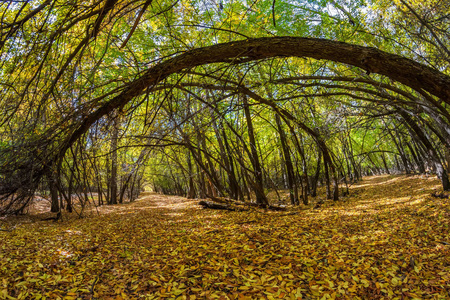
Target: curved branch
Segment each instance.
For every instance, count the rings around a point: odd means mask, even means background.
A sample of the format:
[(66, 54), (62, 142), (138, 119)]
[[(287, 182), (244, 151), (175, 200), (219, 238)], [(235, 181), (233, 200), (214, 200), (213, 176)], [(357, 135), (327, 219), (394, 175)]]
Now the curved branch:
[(362, 68), (370, 72), (387, 76), (418, 91), (424, 90), (450, 104), (450, 77), (426, 66), (404, 57), (378, 50), (374, 48), (366, 47), (322, 39), (293, 37), (266, 37), (226, 43), (191, 50), (163, 62), (149, 69), (140, 77), (129, 84), (122, 93), (112, 99), (86, 117), (68, 139), (59, 154), (63, 155), (68, 147), (72, 144), (98, 119), (117, 108), (122, 107), (132, 99), (137, 96), (145, 89), (155, 85), (172, 74), (197, 66), (228, 61), (232, 59), (238, 63), (240, 58), (247, 58), (254, 60), (276, 57), (292, 56), (297, 57), (308, 57), (316, 59), (324, 59), (351, 65)]
[[(370, 79), (362, 78), (358, 77), (340, 76), (298, 76), (292, 77), (284, 78), (272, 81), (274, 83), (291, 83), (295, 81), (302, 80), (317, 80), (336, 81), (340, 81), (356, 83), (363, 83), (372, 85), (375, 89), (383, 89), (390, 90), (407, 98), (414, 102), (423, 106), (423, 102), (417, 97), (406, 91), (392, 85)], [(450, 115), (448, 111), (437, 101), (431, 96), (426, 93), (422, 92), (419, 94), (422, 95), (426, 101), (430, 103), (434, 107), (444, 116), (450, 121)]]

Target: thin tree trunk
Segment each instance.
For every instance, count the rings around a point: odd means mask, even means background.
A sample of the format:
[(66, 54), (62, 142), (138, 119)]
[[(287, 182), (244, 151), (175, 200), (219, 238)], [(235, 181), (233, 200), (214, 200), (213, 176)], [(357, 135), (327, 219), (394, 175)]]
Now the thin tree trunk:
[(254, 172), (255, 180), (255, 188), (254, 190), (257, 204), (264, 205), (268, 205), (268, 201), (264, 193), (264, 187), (262, 169), (260, 164), (257, 150), (256, 145), (256, 140), (254, 134), (254, 130), (247, 98), (246, 96), (243, 96), (244, 111), (247, 124), (247, 128), (249, 137), (250, 145), (251, 157), (250, 157), (252, 164)]
[(226, 150), (226, 154), (223, 154), (228, 157), (227, 161), (229, 170), (227, 171), (229, 180), (230, 190), (230, 194), (231, 198), (236, 199), (243, 199), (242, 191), (241, 190), (238, 183), (237, 178), (236, 180), (235, 169), (233, 159), (231, 151), (226, 134), (224, 129), (222, 129), (223, 142)]
[(324, 173), (326, 184), (326, 191), (327, 199), (332, 199), (331, 190), (330, 184), (331, 186), (330, 179), (328, 165), (328, 164), (327, 160), (323, 157), (324, 167)]
[(117, 193), (118, 189), (117, 178), (117, 173), (118, 161), (117, 152), (118, 138), (119, 124), (118, 117), (116, 117), (113, 121), (113, 130), (111, 140), (111, 172), (110, 177), (110, 204), (117, 204)]
[(415, 133), (419, 139), (424, 145), (433, 161), (435, 165), (437, 177), (441, 180), (442, 186), (445, 191), (450, 190), (450, 183), (447, 171), (444, 167), (441, 161), (439, 154), (426, 135), (419, 126), (411, 117), (407, 112), (400, 108), (398, 111), (403, 118), (410, 127)]
[(381, 155), (381, 158), (383, 162), (383, 164), (385, 168), (385, 172), (388, 174), (390, 174), (390, 171), (388, 166), (387, 163), (385, 156), (385, 155), (383, 152)]
[(409, 142), (405, 142), (407, 146), (410, 151), (412, 157), (416, 164), (418, 168), (419, 173), (421, 174), (425, 173), (425, 168), (423, 164), (419, 159), (419, 158), (412, 146)]
[[(397, 150), (399, 151), (399, 155), (403, 163), (404, 169), (406, 174), (409, 174), (410, 172), (408, 166), (407, 158), (406, 157), (402, 148), (397, 140), (394, 136), (389, 128), (387, 128), (389, 136), (390, 135), (392, 139), (392, 140), (396, 146)], [(400, 172), (401, 170), (401, 169), (399, 165), (398, 166)]]
[(316, 171), (311, 183), (312, 188), (311, 189), (311, 195), (312, 197), (316, 197), (317, 195), (317, 187), (319, 179), (320, 173), (322, 156), (322, 152), (320, 150), (319, 152), (319, 156), (317, 162)]
[(193, 177), (194, 176), (193, 171), (191, 159), (191, 154), (189, 150), (187, 154), (188, 173), (189, 180), (188, 193), (187, 198), (190, 199), (194, 199), (196, 195), (195, 187)]
[(290, 196), (290, 200), (292, 205), (298, 205), (299, 201), (297, 197), (298, 193), (295, 176), (292, 162), (289, 149), (287, 144), (286, 135), (282, 127), (280, 116), (275, 112), (275, 118), (277, 126), (279, 133), (284, 159), (284, 161), (287, 173), (287, 179), (289, 192)]
[(58, 197), (57, 180), (54, 173), (53, 175), (53, 173), (48, 176), (48, 181), (50, 194), (51, 200), (51, 212), (59, 212), (60, 210), (59, 199)]

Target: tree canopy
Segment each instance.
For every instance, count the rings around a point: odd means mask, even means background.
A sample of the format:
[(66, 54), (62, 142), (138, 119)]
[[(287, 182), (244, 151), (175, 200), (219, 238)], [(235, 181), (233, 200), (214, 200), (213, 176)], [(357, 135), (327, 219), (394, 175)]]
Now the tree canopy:
[(58, 212), (63, 206), (72, 211), (72, 195), (86, 205), (96, 193), (96, 204), (121, 202), (125, 199), (134, 200), (146, 184), (154, 190), (193, 197), (222, 197), (268, 205), (268, 192), (288, 189), (291, 204), (308, 203), (308, 196), (314, 196), (320, 181), (326, 187), (327, 197), (336, 201), (345, 190), (344, 186), (366, 174), (401, 172), (436, 173), (445, 190), (449, 189), (450, 134), (449, 19), (450, 6), (442, 1), (283, 1), (83, 1), (5, 1), (0, 4), (0, 83), (2, 87), (0, 98), (0, 210), (3, 214), (23, 212), (38, 192), (52, 198), (52, 210)]

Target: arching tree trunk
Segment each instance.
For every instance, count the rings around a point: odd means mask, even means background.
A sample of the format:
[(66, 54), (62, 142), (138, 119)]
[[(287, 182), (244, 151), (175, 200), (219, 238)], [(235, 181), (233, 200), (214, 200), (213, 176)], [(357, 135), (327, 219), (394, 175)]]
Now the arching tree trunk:
[(154, 86), (172, 74), (197, 66), (220, 62), (225, 62), (232, 58), (234, 62), (239, 62), (239, 58), (247, 58), (245, 61), (281, 56), (311, 57), (317, 59), (324, 59), (351, 65), (364, 69), (368, 72), (381, 74), (408, 86), (419, 92), (424, 90), (450, 104), (450, 77), (438, 71), (404, 57), (378, 50), (374, 48), (354, 45), (346, 43), (322, 39), (293, 37), (267, 37), (235, 41), (191, 50), (163, 62), (149, 69), (140, 77), (128, 84), (121, 93), (102, 105), (98, 109), (86, 116), (83, 120), (67, 139), (61, 148), (59, 156), (63, 156), (67, 149), (100, 118), (115, 109), (123, 106), (137, 96), (141, 94), (143, 90), (150, 86)]
[[(4, 181), (10, 185), (6, 192), (12, 194), (23, 186), (28, 186), (18, 179), (23, 178), (28, 178), (29, 186), (37, 186), (39, 180), (47, 174), (50, 162), (59, 160), (66, 152), (94, 123), (107, 114), (122, 107), (136, 97), (141, 95), (146, 88), (151, 93), (153, 87), (172, 74), (183, 72), (194, 67), (213, 63), (234, 61), (233, 63), (247, 62), (266, 58), (291, 56), (300, 57), (310, 57), (316, 59), (324, 59), (359, 67), (369, 73), (377, 73), (388, 77), (421, 93), (426, 92), (444, 102), (450, 105), (450, 77), (434, 69), (400, 56), (384, 52), (376, 49), (323, 39), (288, 37), (268, 37), (266, 38), (247, 39), (190, 50), (162, 62), (141, 73), (143, 75), (119, 88), (119, 93), (107, 100), (106, 95), (96, 102), (92, 100), (90, 104), (90, 112), (87, 108), (82, 110), (82, 114), (76, 114), (66, 120), (74, 120), (66, 128), (72, 128), (67, 135), (45, 145), (55, 155), (49, 155), (44, 161), (37, 161), (32, 158), (34, 151), (28, 151), (30, 156), (29, 160), (36, 165), (29, 168), (23, 167), (30, 163), (25, 158), (23, 164), (16, 163), (16, 169), (25, 171), (10, 174), (18, 177), (17, 184), (12, 184), (9, 178)], [(27, 174), (31, 168), (33, 174)], [(98, 29), (99, 24), (93, 29)], [(435, 149), (433, 155), (437, 154)], [(98, 30), (94, 30), (96, 34)]]

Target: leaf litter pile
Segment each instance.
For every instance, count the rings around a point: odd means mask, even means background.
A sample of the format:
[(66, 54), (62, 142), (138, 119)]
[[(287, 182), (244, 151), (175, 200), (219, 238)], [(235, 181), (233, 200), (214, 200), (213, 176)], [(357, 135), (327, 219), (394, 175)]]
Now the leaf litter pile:
[(431, 197), (432, 191), (440, 188), (437, 179), (414, 176), (381, 176), (367, 178), (351, 188), (350, 196), (337, 203), (327, 202), (319, 208), (308, 207), (290, 208), (288, 212), (272, 212), (256, 209), (245, 211), (230, 211), (203, 209), (194, 201), (178, 197), (152, 194), (130, 204), (104, 207), (82, 219), (64, 216), (63, 222), (43, 222), (35, 216), (0, 219), (0, 227), (14, 229), (0, 232), (0, 299), (132, 299), (136, 298), (155, 299), (428, 299), (450, 299), (450, 200)]

